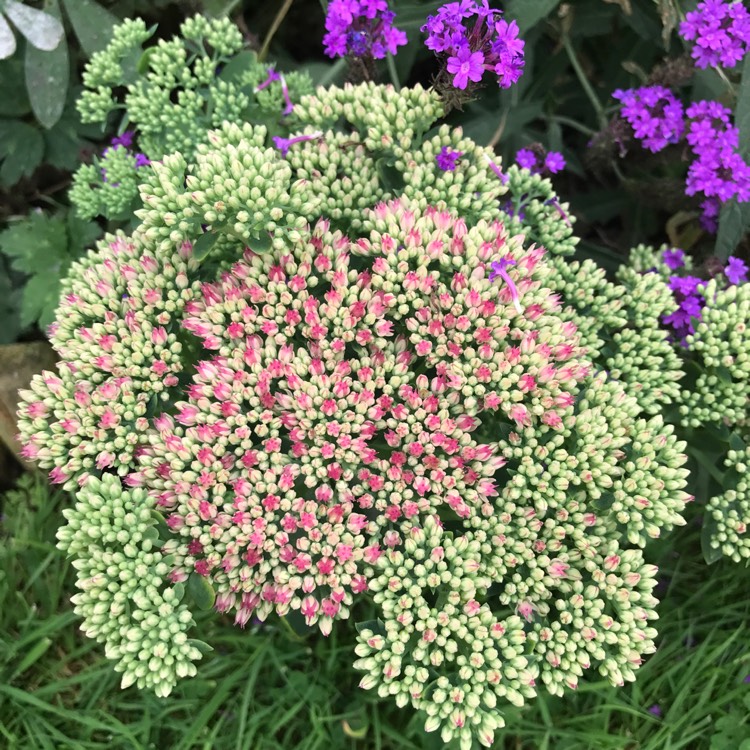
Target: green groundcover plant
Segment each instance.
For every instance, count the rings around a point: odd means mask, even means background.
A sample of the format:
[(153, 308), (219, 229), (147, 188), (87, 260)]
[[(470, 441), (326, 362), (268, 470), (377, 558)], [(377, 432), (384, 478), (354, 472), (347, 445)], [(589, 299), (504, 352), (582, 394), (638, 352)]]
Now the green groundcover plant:
[[(521, 75), (517, 30), (497, 19), (465, 27), (469, 48), (444, 35), (449, 19), (439, 14), (427, 23), (428, 38), (446, 63), (432, 90), (363, 83), (313, 91), (306, 76), (283, 76), (243, 49), (239, 32), (225, 21), (188, 20), (177, 39), (142, 50), (149, 32), (136, 21), (117, 28), (110, 46), (93, 57), (80, 104), (83, 117), (99, 121), (121, 106), (128, 124), (101, 160), (80, 170), (70, 196), (84, 216), (138, 217), (134, 231), (109, 234), (69, 269), (49, 337), (60, 358), (57, 372), (42, 372), (23, 393), (18, 422), (25, 454), (76, 496), (57, 538), (77, 569), (76, 609), (86, 634), (101, 642), (124, 682), (167, 696), (179, 679), (193, 676), (207, 646), (196, 637), (194, 612), (211, 606), (240, 626), (281, 616), (298, 628), (358, 630), (351, 665), (362, 674), (361, 686), (422, 713), (427, 731), (440, 730), (443, 740), (490, 745), (506, 711), (545, 691), (558, 696), (593, 672), (621, 686), (654, 649), (657, 570), (643, 555), (647, 542), (681, 524), (695, 477), (712, 481), (704, 541), (707, 557), (746, 558), (750, 500), (746, 474), (749, 287), (735, 258), (711, 281), (676, 272), (670, 249), (637, 248), (613, 284), (593, 262), (574, 260), (573, 218), (548, 181), (528, 168), (502, 165), (496, 154), (438, 120), (479, 83), (487, 65), (503, 88)], [(331, 2), (327, 45), (355, 56), (365, 68), (400, 42), (391, 17), (360, 17), (355, 36), (336, 37), (345, 21)], [(706, 433), (718, 434), (716, 454), (700, 446)], [(126, 75), (126, 93), (112, 89)]]

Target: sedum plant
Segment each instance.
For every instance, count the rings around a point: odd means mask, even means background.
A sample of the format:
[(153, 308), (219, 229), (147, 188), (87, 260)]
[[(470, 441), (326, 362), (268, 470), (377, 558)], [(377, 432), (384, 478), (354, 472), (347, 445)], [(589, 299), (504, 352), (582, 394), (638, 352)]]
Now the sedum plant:
[(89, 219), (101, 215), (111, 219), (129, 219), (138, 204), (138, 187), (146, 164), (177, 152), (190, 159), (209, 130), (225, 122), (238, 123), (249, 121), (265, 124), (275, 132), (288, 133), (286, 123), (296, 101), (301, 95), (313, 91), (307, 73), (293, 72), (283, 76), (258, 60), (254, 52), (247, 50), (241, 33), (227, 18), (212, 19), (196, 16), (184, 21), (180, 28), (180, 36), (143, 48), (155, 32), (140, 19), (127, 20), (115, 28), (112, 41), (105, 49), (93, 55), (84, 75), (85, 89), (77, 104), (83, 122), (107, 124), (115, 114), (122, 132), (102, 155), (76, 171), (70, 196), (80, 215)]
[(523, 229), (554, 239), (563, 253), (573, 247), (569, 219), (546, 183), (500, 171), (491, 152), (445, 126), (430, 130), (441, 106), (433, 92), (366, 85), (322, 90), (295, 105), (296, 135), (277, 137), (269, 150), (265, 126), (228, 124), (210, 132), (191, 155), (176, 153), (145, 169), (139, 227), (130, 235), (110, 235), (69, 273), (51, 340), (62, 358), (57, 373), (42, 373), (22, 395), (19, 425), (26, 453), (78, 497), (59, 538), (81, 573), (75, 607), (125, 678), (164, 695), (194, 670), (203, 648), (190, 638), (191, 612), (207, 603), (242, 627), (252, 618), (297, 616), (324, 634), (347, 627), (354, 605), (370, 619), (359, 626), (353, 664), (363, 674), (361, 686), (422, 712), (428, 729), (469, 748), (475, 739), (488, 746), (508, 704), (519, 705), (542, 689), (558, 695), (593, 670), (616, 685), (630, 679), (654, 645), (655, 573), (641, 551), (648, 541), (680, 524), (686, 499), (683, 445), (658, 414), (643, 416), (637, 397), (591, 358), (560, 295), (560, 270)]
[[(182, 37), (142, 50), (148, 31), (128, 21), (89, 67), (81, 109), (98, 122), (122, 107), (128, 127), (72, 198), (80, 210), (138, 218), (135, 230), (108, 235), (67, 273), (50, 339), (61, 358), (56, 372), (42, 372), (22, 395), (18, 421), (25, 453), (77, 497), (58, 538), (79, 571), (76, 611), (129, 683), (167, 695), (179, 679), (192, 675), (207, 646), (192, 638), (194, 611), (211, 606), (243, 628), (251, 618), (296, 618), (324, 634), (349, 629), (362, 686), (421, 712), (427, 728), (467, 749), (475, 739), (489, 747), (507, 704), (520, 705), (542, 689), (559, 696), (593, 671), (616, 685), (632, 679), (643, 658), (654, 650), (656, 569), (643, 556), (648, 541), (684, 522), (686, 443), (704, 413), (692, 399), (695, 366), (705, 372), (704, 399), (728, 373), (733, 389), (722, 416), (735, 430), (710, 510), (708, 556), (746, 557), (745, 414), (741, 401), (746, 284), (676, 288), (669, 272), (675, 257), (641, 247), (611, 281), (593, 262), (575, 260), (574, 220), (546, 178), (515, 165), (505, 170), (492, 152), (439, 121), (446, 103), (432, 90), (363, 84), (316, 90), (259, 65), (227, 22), (195, 18), (182, 25)], [(673, 331), (700, 292), (707, 311), (680, 346)], [(122, 102), (111, 98), (119, 75), (127, 82)], [(357, 607), (357, 636), (348, 621)], [(742, 272), (735, 262), (725, 280)]]

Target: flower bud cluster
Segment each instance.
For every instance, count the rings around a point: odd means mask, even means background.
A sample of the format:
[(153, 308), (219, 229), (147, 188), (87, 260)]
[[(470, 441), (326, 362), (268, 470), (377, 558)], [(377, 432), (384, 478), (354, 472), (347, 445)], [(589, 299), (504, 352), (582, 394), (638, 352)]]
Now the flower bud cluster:
[(687, 336), (687, 346), (699, 369), (697, 379), (690, 389), (683, 390), (680, 412), (685, 423), (691, 427), (723, 421), (727, 424), (747, 424), (750, 401), (750, 356), (748, 352), (748, 329), (750, 325), (750, 283), (747, 282), (722, 289), (717, 279), (712, 279), (699, 288), (706, 301), (701, 320), (695, 327), (695, 332)]
[(56, 322), (50, 327), (51, 343), (61, 358), (57, 373), (44, 372), (33, 377), (29, 390), (21, 391), (18, 428), (25, 446), (22, 455), (50, 471), (50, 479), (70, 489), (85, 483), (89, 475), (98, 476), (110, 468), (124, 475), (132, 466), (152, 417), (179, 392), (180, 374), (191, 364), (180, 322), (184, 310), (200, 287), (194, 279), (196, 266), (189, 243), (178, 247), (177, 251), (156, 254), (149, 250), (141, 237), (108, 236), (99, 243), (98, 248), (72, 266), (63, 286)]
[(292, 171), (276, 150), (263, 148), (267, 130), (261, 126), (224, 124), (220, 129), (208, 132), (208, 141), (197, 146), (193, 163), (189, 165), (184, 156), (178, 153), (165, 157), (162, 163), (154, 165), (152, 173), (140, 189), (144, 207), (136, 212), (145, 236), (161, 251), (166, 251), (176, 243), (194, 241), (208, 233), (219, 247), (228, 247), (232, 257), (237, 257), (247, 245), (261, 252), (275, 241), (285, 242), (280, 236), (302, 229), (306, 224), (305, 216), (315, 213), (320, 200), (300, 180), (292, 184)]
[(503, 176), (509, 193), (501, 199), (500, 211), (509, 233), (522, 232), (528, 240), (543, 247), (552, 255), (568, 256), (573, 254), (579, 239), (573, 235), (573, 223), (575, 219), (569, 212), (569, 204), (561, 202), (554, 190), (550, 180), (527, 169), (512, 164)]
[(115, 671), (122, 672), (122, 688), (135, 683), (138, 687), (151, 689), (160, 697), (167, 697), (178, 680), (196, 674), (195, 663), (202, 655), (199, 642), (189, 640), (186, 633), (194, 624), (190, 610), (182, 603), (182, 587), (165, 584), (169, 568), (160, 550), (151, 504), (144, 490), (125, 490), (116, 476), (107, 473), (100, 479), (93, 478), (77, 493), (75, 506), (62, 512), (68, 523), (58, 531), (58, 547), (76, 557), (72, 565), (77, 571), (77, 594), (72, 598), (76, 613), (83, 618), (82, 629), (86, 635), (104, 644), (107, 657), (115, 662)]
[(732, 486), (723, 493), (710, 499), (707, 505), (707, 517), (704, 523), (704, 534), (708, 532), (709, 538), (708, 543), (711, 549), (727, 556), (735, 562), (746, 561), (750, 558), (750, 536), (747, 532), (750, 525), (750, 445), (745, 444), (743, 449), (729, 449), (724, 464), (727, 469), (724, 486)]
[(335, 128), (342, 118), (349, 127), (343, 130), (348, 133), (350, 129), (358, 131), (366, 148), (378, 152), (386, 150), (397, 144), (403, 149), (409, 149), (414, 144), (419, 144), (427, 131), (444, 113), (440, 97), (432, 90), (426, 90), (419, 85), (398, 91), (391, 85), (377, 85), (370, 82), (356, 86), (347, 83), (342, 87), (318, 88), (312, 96), (303, 96), (299, 104), (295, 106), (294, 119), (298, 123), (326, 130)]
[[(249, 52), (242, 52), (244, 43), (241, 31), (226, 18), (214, 19), (196, 16), (187, 20), (180, 26), (180, 35), (143, 50), (143, 45), (152, 35), (141, 19), (126, 21), (116, 28), (109, 46), (93, 56), (84, 74), (86, 89), (78, 102), (83, 122), (106, 122), (110, 112), (124, 106), (128, 127), (137, 129), (139, 146), (150, 161), (159, 161), (164, 155), (178, 152), (191, 159), (197, 144), (204, 140), (207, 131), (226, 122), (235, 123), (267, 121), (289, 113), (292, 102), (313, 89), (308, 74), (293, 72), (283, 77), (276, 74), (273, 85), (261, 86), (270, 69)], [(83, 166), (75, 176), (71, 198), (82, 216), (91, 218), (101, 214), (113, 219), (132, 210), (137, 199), (137, 185), (142, 178), (132, 160), (118, 159), (119, 170), (112, 171), (111, 157)], [(115, 97), (125, 84), (125, 93), (120, 104)], [(286, 126), (282, 117), (282, 133)]]
[[(682, 521), (683, 447), (658, 418), (640, 419), (642, 397), (596, 371), (604, 366), (586, 353), (572, 320), (596, 314), (625, 330), (644, 322), (647, 311), (582, 264), (565, 277), (558, 261), (575, 246), (569, 218), (546, 181), (518, 169), (507, 179), (489, 153), (458, 133), (441, 129), (424, 139), (441, 106), (426, 92), (364, 86), (330, 90), (304, 100), (290, 117), (304, 131), (267, 151), (264, 128), (229, 124), (209, 133), (193, 154), (166, 156), (143, 188), (142, 224), (132, 240), (117, 237), (74, 271), (52, 340), (63, 358), (60, 375), (37, 378), (21, 405), (21, 430), (28, 456), (50, 465), (58, 480), (89, 487), (104, 472), (116, 469), (135, 490), (128, 498), (163, 510), (170, 536), (160, 551), (168, 590), (196, 581), (215, 592), (217, 610), (233, 614), (236, 623), (296, 611), (326, 634), (356, 606), (370, 607), (385, 624), (370, 627), (358, 648), (364, 684), (425, 711), (428, 726), (467, 746), (473, 736), (487, 745), (502, 722), (502, 699), (517, 704), (534, 695), (536, 680), (557, 695), (591, 668), (619, 685), (652, 648), (653, 572), (635, 548)], [(494, 209), (509, 180), (515, 215)], [(657, 285), (649, 278), (643, 286), (647, 306), (660, 303)], [(113, 524), (92, 512), (91, 533), (92, 539)], [(222, 251), (197, 267), (207, 237)], [(609, 332), (595, 356), (613, 357)], [(599, 346), (589, 319), (584, 344)], [(551, 245), (552, 264), (533, 240)], [(137, 650), (140, 665), (158, 644)], [(166, 365), (160, 389), (152, 373)], [(86, 562), (97, 556), (73, 548)], [(128, 388), (127, 400), (110, 386)]]

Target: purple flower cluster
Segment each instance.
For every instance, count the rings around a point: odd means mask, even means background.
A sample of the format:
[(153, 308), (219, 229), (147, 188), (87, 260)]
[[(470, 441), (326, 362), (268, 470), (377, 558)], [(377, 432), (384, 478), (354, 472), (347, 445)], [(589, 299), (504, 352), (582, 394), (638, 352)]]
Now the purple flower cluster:
[(486, 0), (479, 4), (474, 0), (462, 0), (441, 6), (435, 16), (429, 16), (421, 31), (427, 34), (426, 46), (436, 53), (446, 57), (446, 69), (453, 77), (453, 86), (464, 91), (472, 83), (479, 83), (487, 70), (495, 73), (500, 88), (508, 88), (520, 78), (524, 65), (524, 41), (518, 38), (519, 30), (515, 21), (507, 22), (499, 18), (501, 12), (488, 7)]
[(704, 195), (702, 224), (711, 231), (715, 230), (720, 205), (734, 197), (743, 202), (750, 200), (750, 168), (739, 152), (739, 130), (730, 123), (731, 111), (716, 101), (698, 101), (687, 109), (688, 127), (686, 138), (692, 149), (695, 158), (689, 167), (686, 184), (686, 194), (691, 195)]
[(643, 141), (644, 147), (655, 153), (663, 149), (669, 144), (678, 142), (684, 133), (684, 113), (682, 103), (665, 87), (655, 85), (636, 89), (616, 90), (611, 95), (623, 103), (621, 115), (631, 126), (636, 138)]
[(448, 146), (444, 146), (436, 157), (436, 161), (439, 168), (444, 171), (454, 171), (458, 161), (463, 154), (463, 152), (452, 150)]
[(546, 173), (555, 174), (563, 170), (566, 165), (565, 157), (559, 152), (551, 151), (545, 153), (540, 145), (535, 148), (527, 148), (521, 149), (517, 152), (515, 160), (518, 165), (535, 173)]
[(326, 54), (330, 57), (343, 57), (347, 55), (360, 58), (367, 57), (378, 59), (384, 58), (387, 52), (395, 54), (398, 47), (406, 44), (407, 40), (406, 33), (392, 26), (396, 14), (388, 9), (387, 0), (330, 0), (325, 23), (326, 33), (323, 38)]
[(697, 67), (702, 68), (721, 65), (725, 67), (734, 67), (744, 56), (750, 47), (750, 13), (742, 2), (726, 2), (726, 0), (703, 0), (694, 11), (687, 13), (686, 19), (680, 26), (680, 33), (684, 39), (695, 42), (691, 53)]
[(700, 320), (705, 300), (697, 291), (698, 286), (705, 283), (702, 279), (692, 276), (671, 276), (669, 280), (669, 286), (679, 307), (674, 312), (661, 318), (663, 324), (673, 329), (675, 339), (685, 346), (685, 337), (695, 331), (694, 320)]
[[(689, 275), (683, 276), (671, 275), (668, 283), (678, 307), (674, 312), (661, 318), (663, 324), (673, 329), (674, 339), (684, 346), (686, 337), (695, 331), (694, 320), (701, 320), (702, 310), (706, 302), (704, 298), (697, 290), (699, 286), (706, 283), (703, 279)], [(730, 256), (723, 270), (724, 276), (729, 284), (737, 284), (747, 281), (749, 268), (743, 260), (737, 257)], [(673, 248), (663, 251), (661, 258), (662, 262), (669, 268), (674, 271), (685, 266), (685, 254), (680, 248)]]
[(742, 259), (732, 256), (730, 256), (724, 269), (724, 275), (730, 283), (735, 285), (747, 281), (749, 267)]
[(685, 255), (684, 251), (678, 248), (670, 248), (662, 252), (662, 260), (667, 267), (672, 270), (676, 270), (676, 269), (684, 266), (685, 262)]

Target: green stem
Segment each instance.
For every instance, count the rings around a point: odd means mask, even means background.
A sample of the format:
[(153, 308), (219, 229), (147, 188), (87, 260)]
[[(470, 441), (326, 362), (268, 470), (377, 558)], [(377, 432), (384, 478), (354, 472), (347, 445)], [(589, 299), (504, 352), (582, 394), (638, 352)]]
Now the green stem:
[(562, 42), (567, 55), (579, 81), (584, 91), (588, 97), (596, 113), (600, 128), (604, 128), (607, 124), (607, 120), (604, 114), (604, 109), (580, 64), (568, 36), (563, 34)]
[(346, 58), (339, 58), (329, 69), (323, 77), (318, 81), (317, 86), (324, 87), (328, 86), (342, 71), (342, 70), (346, 68), (347, 64)]
[(286, 0), (276, 15), (270, 28), (266, 36), (258, 56), (258, 60), (261, 61), (265, 60), (271, 42), (274, 36), (290, 8), (294, 0)]
[(562, 115), (555, 115), (551, 117), (552, 121), (575, 129), (584, 134), (591, 136), (595, 135), (597, 131), (584, 125), (576, 120)]
[(387, 55), (387, 65), (391, 81), (395, 87), (396, 91), (400, 91), (401, 87), (398, 75), (397, 69), (396, 69), (394, 56), (389, 52)]

